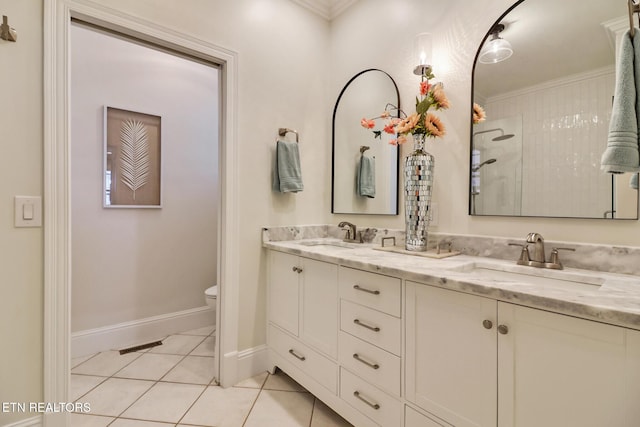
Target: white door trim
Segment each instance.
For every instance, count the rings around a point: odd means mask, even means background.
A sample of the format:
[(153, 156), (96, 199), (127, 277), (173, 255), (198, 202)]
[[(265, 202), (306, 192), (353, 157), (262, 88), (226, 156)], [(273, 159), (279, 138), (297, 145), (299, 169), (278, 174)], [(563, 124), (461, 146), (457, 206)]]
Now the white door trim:
[[(44, 402), (67, 402), (70, 370), (71, 221), (70, 214), (70, 182), (69, 47), (70, 24), (73, 17), (184, 52), (220, 64), (221, 77), (220, 168), (220, 205), (218, 263), (219, 302), (217, 343), (219, 380), (223, 386), (233, 385), (237, 380), (239, 256), (238, 252), (237, 149), (236, 139), (237, 127), (237, 53), (191, 36), (86, 0), (44, 0), (44, 7), (44, 275)], [(44, 426), (66, 426), (65, 414), (49, 414), (44, 417)]]

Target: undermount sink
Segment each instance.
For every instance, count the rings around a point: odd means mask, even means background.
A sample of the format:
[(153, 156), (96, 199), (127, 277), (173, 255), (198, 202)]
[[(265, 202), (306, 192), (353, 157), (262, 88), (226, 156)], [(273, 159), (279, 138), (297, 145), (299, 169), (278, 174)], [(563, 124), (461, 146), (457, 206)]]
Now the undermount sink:
[(334, 247), (346, 249), (351, 249), (355, 248), (357, 244), (348, 243), (343, 241), (337, 240), (317, 239), (319, 240), (310, 240), (300, 241), (299, 244), (305, 246), (315, 246), (313, 247), (322, 246)]
[(545, 269), (514, 265), (506, 265), (481, 262), (473, 262), (453, 269), (456, 271), (472, 274), (476, 277), (483, 277), (499, 281), (513, 282), (528, 285), (533, 285), (549, 289), (569, 289), (581, 291), (597, 291), (604, 284), (605, 279), (596, 275), (587, 274), (571, 271)]

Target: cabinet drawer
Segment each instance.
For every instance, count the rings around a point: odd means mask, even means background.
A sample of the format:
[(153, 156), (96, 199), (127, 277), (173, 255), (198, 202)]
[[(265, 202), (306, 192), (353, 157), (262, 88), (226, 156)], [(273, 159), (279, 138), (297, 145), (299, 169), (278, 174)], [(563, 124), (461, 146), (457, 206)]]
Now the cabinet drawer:
[(405, 423), (404, 427), (450, 427), (450, 425), (443, 422), (437, 422), (433, 419), (424, 415), (407, 405), (405, 408)]
[(367, 307), (344, 300), (341, 300), (341, 306), (340, 329), (363, 340), (382, 348), (396, 355), (400, 356), (401, 344), (401, 319), (372, 309)]
[(337, 392), (337, 367), (335, 363), (321, 355), (287, 334), (270, 324), (269, 329), (269, 346), (284, 358), (324, 386), (336, 395)]
[(352, 406), (381, 426), (386, 427), (398, 427), (401, 425), (403, 408), (401, 403), (382, 391), (358, 377), (343, 368), (340, 368), (341, 381), (340, 382), (340, 397)]
[(401, 361), (399, 357), (363, 341), (344, 332), (340, 332), (339, 343), (339, 360), (340, 364), (356, 374), (367, 379), (367, 381), (396, 396), (400, 396)]
[(397, 278), (386, 276), (345, 267), (341, 267), (339, 271), (340, 297), (375, 309), (392, 315), (398, 317), (401, 315), (401, 280)]

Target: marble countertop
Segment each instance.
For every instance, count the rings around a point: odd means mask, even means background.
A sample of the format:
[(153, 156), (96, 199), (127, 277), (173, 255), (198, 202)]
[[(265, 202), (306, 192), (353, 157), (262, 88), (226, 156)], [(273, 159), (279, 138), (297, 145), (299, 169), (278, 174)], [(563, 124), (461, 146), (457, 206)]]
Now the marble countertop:
[[(435, 259), (376, 250), (379, 244), (346, 244), (339, 239), (331, 237), (301, 238), (295, 240), (272, 241), (265, 238), (263, 247), (354, 268), (402, 278), (408, 280), (477, 295), (502, 301), (608, 323), (640, 330), (640, 277), (636, 276), (570, 268), (562, 270), (548, 270), (516, 265), (513, 261), (465, 255), (460, 255), (442, 259)], [(552, 280), (542, 280), (545, 275)]]

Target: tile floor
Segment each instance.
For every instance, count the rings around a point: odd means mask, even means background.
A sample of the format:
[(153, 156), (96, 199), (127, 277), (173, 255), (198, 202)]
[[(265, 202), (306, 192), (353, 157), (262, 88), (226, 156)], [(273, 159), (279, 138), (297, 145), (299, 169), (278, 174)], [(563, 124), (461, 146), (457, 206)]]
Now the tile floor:
[(90, 414), (71, 414), (72, 427), (159, 427), (182, 426), (237, 427), (345, 427), (352, 426), (281, 371), (272, 376), (266, 372), (226, 389), (212, 384), (213, 378), (215, 330), (212, 326), (169, 336), (163, 341), (163, 345), (121, 356), (118, 351), (107, 351), (91, 356), (72, 360), (70, 397), (73, 401), (90, 403)]

